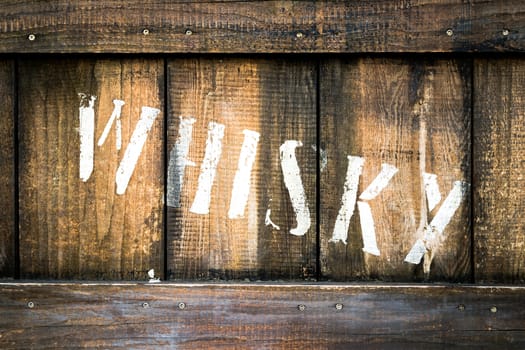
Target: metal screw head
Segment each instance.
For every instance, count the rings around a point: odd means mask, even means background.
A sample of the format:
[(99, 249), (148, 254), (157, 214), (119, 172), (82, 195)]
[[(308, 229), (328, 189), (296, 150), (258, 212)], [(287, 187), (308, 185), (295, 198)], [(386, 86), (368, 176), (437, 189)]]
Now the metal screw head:
[(178, 304), (178, 308), (182, 310), (186, 308), (186, 304), (183, 302), (179, 302)]
[(496, 306), (492, 306), (490, 309), (490, 310), (492, 313), (496, 313), (497, 311), (497, 307)]
[(301, 311), (305, 311), (306, 309), (306, 305), (302, 304), (301, 304), (297, 306), (298, 310)]
[(301, 32), (297, 32), (296, 35), (296, 37), (300, 39), (301, 38), (302, 38), (304, 34)]
[(185, 34), (185, 35), (189, 35), (188, 36), (193, 34), (192, 30), (188, 29), (186, 29)]
[(503, 37), (504, 36), (508, 36), (510, 32), (509, 31), (508, 29), (504, 29), (502, 32)]
[(33, 34), (29, 34), (28, 36), (28, 40), (30, 41), (34, 41), (36, 38), (37, 37)]
[(446, 31), (446, 35), (450, 37), (451, 36), (454, 34), (452, 29), (447, 29)]
[(337, 310), (342, 310), (343, 308), (343, 304), (339, 303), (335, 304), (336, 311)]
[(142, 305), (143, 308), (149, 308), (150, 306), (148, 302), (143, 302)]
[(461, 304), (459, 305), (458, 306), (458, 310), (460, 311), (464, 311), (465, 309), (465, 305)]
[(145, 36), (150, 34), (150, 33), (149, 29), (145, 28), (144, 30), (143, 28), (142, 34), (145, 35)]
[(31, 301), (30, 301), (28, 302), (27, 303), (27, 307), (31, 309), (35, 307), (35, 303)]

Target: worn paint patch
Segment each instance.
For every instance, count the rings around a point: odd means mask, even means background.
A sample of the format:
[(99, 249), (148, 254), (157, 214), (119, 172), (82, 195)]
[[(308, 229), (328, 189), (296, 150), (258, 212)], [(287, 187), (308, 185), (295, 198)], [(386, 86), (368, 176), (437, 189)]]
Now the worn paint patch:
[(295, 153), (295, 149), (298, 147), (302, 147), (302, 143), (300, 141), (292, 140), (286, 140), (280, 147), (280, 152), (281, 166), (285, 185), (288, 190), (294, 211), (296, 216), (297, 226), (291, 229), (290, 233), (297, 236), (302, 236), (308, 231), (311, 225), (310, 213), (301, 177), (300, 172)]
[(384, 163), (382, 164), (380, 173), (379, 173), (368, 187), (363, 191), (359, 197), (359, 199), (364, 200), (372, 200), (387, 186), (389, 182), (392, 178), (398, 171), (396, 167), (392, 165)]
[(271, 210), (269, 207), (266, 212), (265, 221), (265, 225), (267, 226), (271, 225), (274, 229), (279, 230), (280, 230), (280, 227), (274, 223), (271, 219)]
[[(455, 181), (452, 189), (447, 197), (432, 220), (430, 224), (426, 227), (423, 239), (418, 239), (406, 257), (405, 262), (415, 264), (419, 264), (424, 255), (438, 243), (444, 239), (443, 232), (462, 202), (468, 192), (470, 186), (468, 183), (461, 181)], [(420, 248), (422, 242), (425, 248), (425, 249)]]
[(363, 251), (374, 255), (379, 256), (380, 252), (377, 246), (375, 227), (370, 205), (366, 202), (358, 201), (357, 204), (359, 212), (363, 243)]
[(116, 177), (116, 193), (120, 195), (124, 194), (126, 190), (137, 163), (150, 130), (160, 111), (159, 109), (144, 106), (142, 108), (140, 118), (131, 137), (122, 160), (121, 161), (117, 170)]
[(79, 164), (79, 177), (84, 182), (88, 181), (93, 171), (94, 165), (94, 146), (95, 120), (94, 103), (96, 99), (96, 96), (82, 93), (79, 93), (80, 100), (79, 115), (80, 157)]
[[(328, 159), (326, 150), (322, 148), (320, 148), (319, 154), (320, 168), (320, 172), (323, 172), (326, 168), (328, 163)], [(317, 151), (317, 145), (314, 144), (310, 147), (315, 151)]]
[(190, 211), (197, 214), (208, 214), (211, 200), (211, 192), (216, 174), (217, 168), (222, 152), (222, 141), (224, 134), (225, 126), (222, 124), (214, 122), (210, 122), (208, 126), (208, 134), (206, 144), (204, 158), (200, 170), (201, 170), (198, 181), (197, 191), (192, 205)]
[(231, 219), (243, 218), (245, 209), (248, 200), (251, 184), (251, 173), (256, 156), (257, 148), (260, 136), (260, 133), (250, 130), (243, 130), (244, 136), (244, 140), (242, 145), (236, 173), (234, 179), (228, 216)]
[(192, 141), (193, 125), (196, 121), (196, 119), (192, 117), (184, 117), (180, 116), (180, 122), (177, 140), (169, 155), (167, 178), (167, 206), (181, 208), (181, 196), (183, 185), (185, 170), (186, 166), (195, 166), (195, 164), (187, 159), (191, 142)]
[(336, 219), (332, 237), (329, 242), (338, 242), (340, 241), (347, 245), (348, 230), (355, 206), (357, 195), (359, 180), (362, 173), (363, 167), (365, 161), (363, 157), (348, 156), (348, 164), (344, 187), (344, 192), (341, 201), (342, 204)]
[(441, 195), (437, 181), (437, 175), (423, 172), (423, 178), (428, 207), (428, 211), (432, 211), (437, 205), (441, 200)]
[(112, 113), (98, 141), (97, 145), (100, 147), (104, 144), (108, 136), (112, 126), (114, 122), (116, 125), (115, 129), (116, 133), (116, 149), (120, 151), (122, 144), (122, 137), (121, 124), (120, 117), (121, 119), (122, 106), (126, 103), (121, 100), (116, 99), (113, 100), (114, 108)]

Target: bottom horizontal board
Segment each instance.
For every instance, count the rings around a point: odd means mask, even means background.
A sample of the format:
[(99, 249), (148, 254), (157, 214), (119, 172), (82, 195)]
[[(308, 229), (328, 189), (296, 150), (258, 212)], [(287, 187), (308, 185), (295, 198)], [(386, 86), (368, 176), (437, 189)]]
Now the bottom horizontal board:
[(525, 349), (525, 287), (466, 286), (450, 285), (348, 285), (319, 284), (313, 285), (223, 284), (43, 283), (0, 283), (0, 349), (17, 349), (73, 348), (77, 347), (134, 349), (140, 348), (195, 349), (347, 349), (353, 346), (363, 349), (405, 349), (409, 348), (446, 349)]

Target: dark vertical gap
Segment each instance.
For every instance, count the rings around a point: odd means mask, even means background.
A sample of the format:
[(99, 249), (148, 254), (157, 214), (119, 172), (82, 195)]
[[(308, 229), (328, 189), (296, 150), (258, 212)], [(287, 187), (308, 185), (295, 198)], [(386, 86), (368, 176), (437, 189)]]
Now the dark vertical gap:
[(316, 59), (316, 99), (315, 97), (316, 104), (316, 279), (319, 281), (321, 277), (321, 264), (320, 260), (321, 254), (321, 247), (320, 245), (321, 241), (320, 236), (321, 232), (320, 228), (321, 210), (321, 194), (320, 190), (321, 180), (321, 171), (320, 167), (321, 155), (321, 115), (320, 96), (321, 90), (320, 86), (321, 82), (320, 77), (320, 67), (321, 63), (320, 59)]
[(470, 226), (469, 224), (470, 232), (470, 247), (471, 251), (470, 258), (471, 270), (470, 283), (476, 283), (475, 274), (475, 232), (474, 225), (475, 227), (474, 212), (474, 177), (475, 155), (474, 129), (475, 95), (475, 59), (471, 57), (470, 62), (471, 69), (470, 70), (470, 193), (469, 214)]
[(13, 240), (14, 244), (14, 279), (20, 279), (20, 230), (19, 225), (20, 215), (19, 211), (20, 207), (19, 196), (20, 191), (19, 180), (19, 134), (18, 136), (19, 130), (18, 126), (19, 118), (18, 119), (19, 111), (19, 64), (18, 59), (14, 61), (14, 69), (13, 76), (14, 74), (13, 90), (14, 94), (13, 101), (13, 138), (14, 166), (14, 170), (13, 174), (14, 178), (14, 188), (13, 192), (14, 198), (14, 236)]
[(163, 146), (164, 184), (163, 199), (164, 197), (163, 214), (163, 233), (162, 237), (163, 241), (162, 248), (163, 246), (163, 276), (166, 281), (168, 278), (168, 260), (167, 262), (168, 254), (168, 216), (167, 202), (168, 160), (168, 117), (169, 113), (168, 92), (168, 65), (167, 58), (163, 58), (164, 68), (164, 92), (163, 90), (164, 98), (164, 117), (163, 121), (164, 125), (163, 134)]

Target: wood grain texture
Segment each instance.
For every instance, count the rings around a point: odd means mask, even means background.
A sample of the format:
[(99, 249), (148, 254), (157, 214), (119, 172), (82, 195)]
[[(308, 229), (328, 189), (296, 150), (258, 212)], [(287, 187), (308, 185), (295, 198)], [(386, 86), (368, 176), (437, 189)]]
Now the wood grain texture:
[(15, 253), (15, 229), (16, 225), (15, 218), (15, 131), (15, 86), (15, 69), (14, 62), (10, 60), (0, 60), (0, 100), (2, 104), (0, 108), (0, 206), (2, 213), (0, 217), (0, 278), (7, 277), (14, 277), (16, 268)]
[[(194, 118), (187, 160), (196, 164), (182, 169), (183, 185), (176, 190), (180, 195), (180, 204), (168, 207), (168, 268), (171, 278), (190, 279), (229, 278), (272, 279), (303, 279), (315, 276), (316, 256), (316, 197), (316, 153), (312, 146), (316, 144), (316, 82), (315, 65), (309, 61), (250, 59), (201, 59), (169, 60), (169, 109), (168, 136), (169, 164), (174, 163), (177, 152), (182, 152), (181, 144), (176, 144), (180, 138), (181, 118)], [(311, 225), (304, 236), (292, 236), (289, 231), (297, 226), (297, 220), (287, 187), (284, 182), (280, 158), (280, 147), (287, 140), (299, 140), (304, 146), (296, 148), (295, 153), (310, 214)], [(224, 125), (222, 148), (210, 194), (209, 214), (196, 214), (191, 206), (198, 204), (199, 176), (208, 168), (203, 166), (210, 122)], [(251, 130), (260, 134), (251, 175), (242, 177), (240, 183), (250, 182), (249, 191), (243, 217), (229, 218), (230, 204), (242, 200), (232, 193), (244, 138), (243, 130)], [(280, 229), (275, 228), (265, 221), (267, 210), (271, 210), (271, 219)], [(168, 183), (168, 190), (175, 183)]]
[[(387, 0), (350, 2), (334, 1), (168, 1), (127, 1), (125, 6), (118, 0), (95, 2), (87, 0), (75, 1), (60, 0), (52, 3), (42, 0), (25, 1), (19, 0), (5, 0), (0, 9), (0, 52), (34, 53), (49, 52), (125, 52), (130, 53), (163, 52), (182, 53), (220, 52), (225, 53), (284, 52), (427, 52), (525, 51), (525, 7), (521, 0), (506, 1), (414, 0), (391, 1)], [(31, 34), (35, 35), (34, 40), (27, 40)]]
[[(437, 349), (449, 348), (456, 349), (522, 349), (525, 345), (524, 310), (521, 306), (525, 290), (521, 288), (456, 286), (446, 285), (399, 285), (395, 286), (373, 285), (227, 285), (178, 285), (170, 284), (150, 285), (42, 284), (0, 284), (0, 346), (4, 349), (19, 349), (72, 348), (76, 347), (134, 349), (152, 348), (203, 349), (347, 349), (354, 346), (363, 349), (399, 349), (414, 348)], [(28, 302), (33, 302), (34, 308), (28, 308)], [(337, 303), (343, 306), (339, 311), (335, 307)], [(304, 305), (305, 309), (300, 311), (297, 305)], [(182, 301), (186, 305), (182, 310), (179, 305)]]
[[(153, 124), (124, 195), (116, 195), (116, 170), (124, 156), (141, 114), (141, 107), (146, 106), (163, 109), (164, 64), (161, 60), (138, 59), (134, 60), (37, 59), (20, 61), (19, 90), (20, 110), (19, 144), (20, 164), (20, 235), (21, 275), (26, 278), (101, 279), (145, 279), (147, 269), (154, 268), (159, 274), (162, 270), (163, 184), (163, 120), (162, 112)], [(86, 182), (79, 177), (80, 138), (79, 109), (80, 102), (79, 93), (97, 96), (94, 105), (95, 118), (94, 171)], [(125, 100), (121, 115), (122, 129), (122, 149), (116, 150), (116, 137), (115, 122), (105, 143), (97, 147), (97, 142), (114, 108), (113, 99)]]
[[(424, 277), (420, 266), (403, 262), (416, 240), (423, 237), (418, 228), (433, 220), (456, 181), (470, 182), (470, 62), (458, 60), (428, 60), (361, 58), (328, 60), (321, 66), (321, 146), (327, 153), (327, 166), (321, 177), (321, 253), (320, 262), (323, 277), (336, 280), (373, 280), (414, 281)], [(371, 206), (380, 257), (364, 252), (361, 224), (361, 214), (356, 205), (350, 222), (347, 245), (341, 242), (331, 242), (342, 203), (346, 175), (349, 162), (348, 155), (365, 158), (357, 192), (357, 199), (380, 172), (382, 164), (390, 164), (399, 170), (376, 198), (365, 201)], [(435, 256), (428, 277), (433, 280), (470, 281), (471, 261), (469, 222), (469, 199), (467, 194), (434, 248)], [(421, 174), (423, 170), (436, 175), (442, 199), (433, 211), (427, 212)]]
[(474, 190), (474, 224), (476, 281), (515, 283), (525, 283), (525, 221), (522, 216), (525, 198), (523, 173), (525, 169), (525, 127), (525, 59), (499, 59), (476, 59), (474, 74), (474, 161), (473, 166)]

